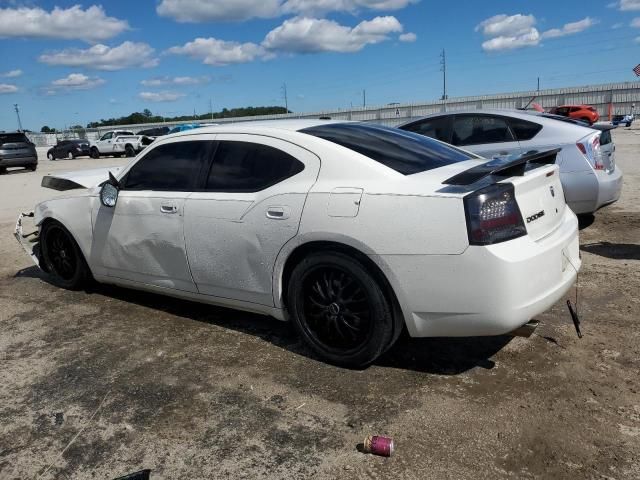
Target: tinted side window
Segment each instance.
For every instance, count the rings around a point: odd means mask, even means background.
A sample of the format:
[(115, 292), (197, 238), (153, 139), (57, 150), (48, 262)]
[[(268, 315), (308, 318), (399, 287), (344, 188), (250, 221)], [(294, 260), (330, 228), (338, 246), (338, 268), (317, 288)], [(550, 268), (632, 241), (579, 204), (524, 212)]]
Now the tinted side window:
[(430, 138), (411, 132), (370, 124), (348, 123), (337, 123), (312, 127), (301, 130), (301, 132), (318, 137), (350, 149), (384, 165), (404, 175), (410, 175), (467, 160), (475, 157), (453, 147), (435, 141)]
[(211, 141), (184, 141), (159, 146), (150, 151), (130, 169), (126, 176), (125, 185), (125, 190), (181, 191), (196, 191), (198, 178), (202, 167), (208, 160), (211, 150)]
[(524, 120), (515, 118), (510, 118), (509, 122), (511, 129), (517, 140), (523, 141), (530, 140), (536, 136), (542, 129), (542, 125)]
[(446, 116), (437, 118), (416, 122), (401, 128), (404, 130), (409, 131), (430, 137), (448, 143), (450, 142), (450, 117)]
[(600, 145), (603, 146), (608, 145), (613, 142), (612, 141), (611, 130), (601, 131), (600, 141)]
[(459, 115), (454, 117), (452, 144), (460, 146), (496, 143), (514, 141), (513, 137), (505, 120), (501, 118), (483, 115)]
[(113, 135), (112, 131), (102, 136), (101, 138), (100, 141), (104, 140), (111, 139)]
[(206, 191), (231, 192), (256, 192), (269, 187), (304, 170), (304, 164), (285, 152), (269, 146), (254, 143), (235, 141), (220, 141), (207, 180)]

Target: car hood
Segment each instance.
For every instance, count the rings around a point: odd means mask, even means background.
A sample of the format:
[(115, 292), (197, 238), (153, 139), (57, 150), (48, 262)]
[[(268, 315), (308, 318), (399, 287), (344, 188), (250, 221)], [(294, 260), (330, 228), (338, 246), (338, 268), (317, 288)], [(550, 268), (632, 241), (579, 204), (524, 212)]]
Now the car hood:
[(108, 179), (110, 171), (115, 176), (121, 171), (123, 167), (118, 166), (95, 169), (92, 169), (74, 172), (70, 172), (52, 175), (50, 174), (43, 177), (41, 185), (43, 187), (61, 191), (77, 189), (88, 189), (99, 185)]

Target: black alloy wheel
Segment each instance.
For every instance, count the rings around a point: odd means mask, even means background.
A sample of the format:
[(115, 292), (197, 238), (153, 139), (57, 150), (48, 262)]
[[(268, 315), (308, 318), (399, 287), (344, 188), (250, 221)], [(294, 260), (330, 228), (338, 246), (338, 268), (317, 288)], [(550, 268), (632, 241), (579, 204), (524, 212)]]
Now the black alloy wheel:
[(313, 336), (315, 341), (323, 344), (328, 348), (344, 350), (349, 350), (361, 347), (367, 340), (371, 333), (372, 321), (371, 317), (370, 300), (360, 281), (348, 272), (339, 267), (335, 266), (319, 266), (308, 272), (303, 281), (303, 290), (305, 294), (304, 305), (304, 312), (309, 333)]
[(125, 156), (128, 157), (133, 157), (135, 156), (135, 152), (134, 148), (130, 145), (126, 145), (125, 150)]
[(393, 339), (393, 316), (390, 305), (378, 282), (359, 261), (341, 252), (321, 252), (308, 257), (295, 267), (290, 278), (287, 297), (293, 322), (300, 335), (317, 354), (328, 362), (349, 367), (360, 367), (370, 364), (384, 351), (389, 347)]
[(55, 282), (65, 288), (74, 290), (82, 287), (88, 277), (88, 269), (81, 252), (77, 244), (68, 231), (63, 225), (55, 221), (49, 221), (43, 225), (40, 235), (40, 245), (46, 270), (53, 276)]
[(90, 154), (91, 158), (96, 159), (100, 158), (100, 154), (98, 149), (95, 147), (94, 147), (90, 149)]

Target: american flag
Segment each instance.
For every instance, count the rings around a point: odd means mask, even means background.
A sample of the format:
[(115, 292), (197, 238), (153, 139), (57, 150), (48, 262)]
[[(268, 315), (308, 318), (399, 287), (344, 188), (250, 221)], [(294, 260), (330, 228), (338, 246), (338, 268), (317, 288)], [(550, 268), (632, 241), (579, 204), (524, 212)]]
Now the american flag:
[(633, 70), (636, 75), (636, 76), (640, 76), (640, 64), (636, 66)]

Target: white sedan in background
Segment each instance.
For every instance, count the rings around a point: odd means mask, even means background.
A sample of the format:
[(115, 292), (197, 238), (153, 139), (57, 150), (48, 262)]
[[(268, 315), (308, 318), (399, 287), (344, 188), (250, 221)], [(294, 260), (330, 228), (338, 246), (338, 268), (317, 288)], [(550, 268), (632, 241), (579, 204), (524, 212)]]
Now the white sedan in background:
[(424, 136), (370, 124), (318, 121), (278, 121), (207, 127), (160, 138), (123, 169), (84, 172), (43, 178), (43, 186), (69, 191), (66, 196), (37, 204), (34, 214), (38, 231), (33, 242), (25, 240), (20, 217), (15, 234), (33, 257), (64, 288), (79, 289), (90, 279), (292, 320), (301, 337), (321, 359), (344, 366), (367, 366), (392, 345), (404, 327), (414, 337), (499, 335), (515, 331), (562, 298), (573, 283), (580, 265), (576, 215), (566, 206), (553, 151), (510, 162), (488, 161)]

